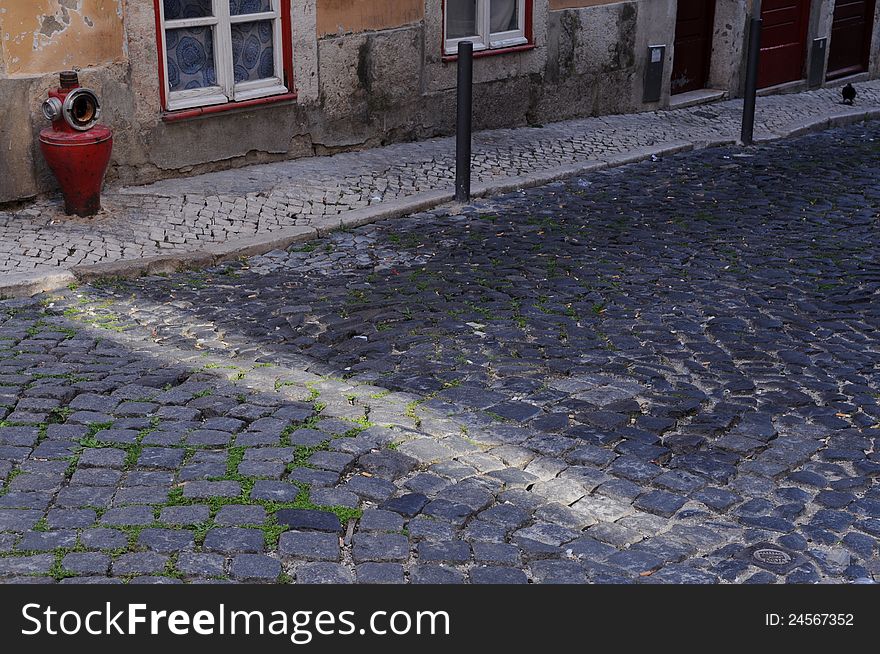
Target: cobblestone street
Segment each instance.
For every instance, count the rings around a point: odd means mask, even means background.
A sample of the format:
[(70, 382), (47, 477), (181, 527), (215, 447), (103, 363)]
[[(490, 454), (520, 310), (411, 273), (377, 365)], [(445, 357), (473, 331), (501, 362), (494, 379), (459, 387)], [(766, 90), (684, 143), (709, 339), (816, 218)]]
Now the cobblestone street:
[[(379, 209), (396, 201), (452, 190), (454, 178), (454, 138), (443, 138), (327, 157), (308, 158), (163, 181), (149, 186), (107, 189), (103, 212), (93, 219), (64, 217), (59, 199), (41, 200), (16, 210), (0, 211), (0, 283), (4, 275), (44, 275), (85, 265), (210, 250), (213, 246), (297, 228), (337, 229), (347, 213), (371, 207)], [(732, 143), (740, 136), (741, 99), (674, 110), (582, 119), (529, 128), (492, 130), (474, 134), (474, 183), (487, 185), (592, 162), (601, 163), (642, 148), (669, 145), (700, 147), (707, 144)], [(841, 106), (837, 87), (759, 98), (755, 134), (757, 140), (775, 139), (814, 122), (880, 109), (880, 80), (859, 83), (857, 107)]]
[[(446, 208), (335, 233), (327, 238), (206, 270), (104, 282), (0, 305), (0, 580), (14, 582), (551, 583), (835, 583), (880, 581), (880, 412), (877, 220), (880, 201), (880, 123), (870, 122), (750, 148), (712, 148), (634, 164), (486, 200), (456, 212)], [(186, 180), (157, 185), (173, 197)], [(209, 202), (194, 188), (200, 212)]]

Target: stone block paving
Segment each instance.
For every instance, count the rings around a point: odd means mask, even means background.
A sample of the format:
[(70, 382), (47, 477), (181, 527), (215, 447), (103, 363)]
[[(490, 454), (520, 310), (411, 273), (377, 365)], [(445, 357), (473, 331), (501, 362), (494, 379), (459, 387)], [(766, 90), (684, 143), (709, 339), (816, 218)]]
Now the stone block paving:
[[(400, 144), (363, 152), (297, 160), (163, 181), (148, 186), (110, 189), (105, 192), (103, 212), (93, 220), (63, 216), (58, 199), (40, 201), (18, 210), (0, 211), (0, 273), (46, 273), (83, 265), (196, 251), (226, 241), (267, 234), (295, 226), (338, 227), (340, 214), (433, 191), (451, 191), (454, 181), (454, 138), (441, 138), (418, 143)], [(491, 182), (590, 161), (600, 161), (641, 148), (682, 141), (696, 144), (732, 142), (739, 138), (742, 100), (733, 100), (695, 107), (627, 115), (595, 117), (527, 128), (492, 130), (475, 134), (473, 183)], [(755, 134), (758, 139), (776, 138), (801, 122), (831, 117), (853, 109), (839, 105), (840, 89), (830, 88), (807, 92), (759, 98)], [(857, 109), (880, 109), (880, 80), (858, 84)]]
[(444, 208), (335, 234), (314, 243), (202, 271), (117, 281), (0, 305), (0, 581), (82, 583), (873, 583), (880, 579), (880, 517), (878, 269), (875, 232), (880, 202), (880, 125), (868, 123), (750, 149), (721, 148), (676, 155), (480, 202), (458, 213)]

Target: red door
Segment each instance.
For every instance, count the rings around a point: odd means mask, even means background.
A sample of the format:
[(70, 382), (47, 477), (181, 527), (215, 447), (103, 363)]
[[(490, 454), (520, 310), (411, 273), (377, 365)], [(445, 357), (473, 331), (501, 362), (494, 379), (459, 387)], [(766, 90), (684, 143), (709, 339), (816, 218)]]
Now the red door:
[(806, 41), (810, 10), (811, 0), (763, 0), (761, 14), (763, 21), (758, 87), (763, 88), (802, 79), (805, 63)]
[(832, 79), (866, 70), (868, 65), (875, 8), (875, 0), (837, 0), (834, 9), (827, 78)]
[(673, 94), (696, 90), (704, 88), (708, 79), (714, 21), (715, 0), (678, 0), (671, 88)]

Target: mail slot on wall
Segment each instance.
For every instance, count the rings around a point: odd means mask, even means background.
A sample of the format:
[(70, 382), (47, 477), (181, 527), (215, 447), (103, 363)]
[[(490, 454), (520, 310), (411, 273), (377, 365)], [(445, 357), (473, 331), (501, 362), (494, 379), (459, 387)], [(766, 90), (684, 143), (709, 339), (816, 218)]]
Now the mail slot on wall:
[(645, 72), (643, 100), (644, 103), (658, 102), (661, 99), (665, 58), (666, 45), (650, 45), (648, 48), (648, 57)]

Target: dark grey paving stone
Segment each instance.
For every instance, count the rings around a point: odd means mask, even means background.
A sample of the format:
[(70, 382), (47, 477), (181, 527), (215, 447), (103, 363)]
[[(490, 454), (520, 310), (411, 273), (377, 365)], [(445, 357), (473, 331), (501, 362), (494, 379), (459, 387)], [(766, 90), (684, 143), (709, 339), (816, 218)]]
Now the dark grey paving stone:
[(341, 473), (348, 469), (355, 459), (353, 455), (347, 453), (326, 451), (317, 451), (308, 460), (309, 464), (317, 468), (331, 471)]
[(180, 529), (145, 529), (140, 534), (138, 538), (138, 544), (147, 549), (163, 553), (170, 553), (193, 549), (194, 545), (194, 534), (186, 530)]
[(635, 507), (653, 514), (668, 518), (675, 514), (687, 501), (686, 497), (665, 491), (659, 490), (655, 490), (644, 494), (637, 498), (634, 503)]
[(405, 584), (404, 569), (402, 565), (394, 563), (375, 563), (369, 562), (360, 564), (356, 566), (356, 575), (357, 583), (362, 584)]
[(173, 470), (178, 468), (183, 462), (185, 455), (185, 450), (178, 448), (145, 447), (138, 459), (138, 465), (142, 467)]
[(519, 550), (513, 545), (501, 542), (486, 542), (476, 541), (471, 543), (475, 561), (479, 563), (499, 565), (520, 565), (520, 557)]
[(62, 567), (67, 571), (78, 574), (85, 575), (106, 575), (109, 569), (112, 558), (108, 555), (95, 552), (87, 553), (72, 552), (64, 556), (62, 560)]
[(444, 565), (418, 565), (413, 567), (410, 572), (410, 579), (412, 584), (461, 584), (465, 582), (465, 577), (463, 573), (457, 570), (445, 566)]
[(93, 528), (81, 532), (79, 540), (81, 545), (87, 549), (100, 550), (117, 550), (123, 548), (128, 544), (128, 536), (123, 532), (115, 529), (101, 528)]
[(246, 525), (259, 525), (263, 524), (266, 518), (266, 511), (264, 507), (257, 505), (252, 506), (246, 505), (227, 505), (220, 508), (215, 517), (215, 523), (219, 525), (229, 526)]
[(337, 488), (316, 488), (311, 490), (309, 494), (310, 500), (314, 505), (328, 507), (341, 506), (351, 508), (357, 508), (360, 503), (360, 498), (353, 493)]
[(46, 574), (51, 570), (56, 557), (52, 554), (36, 554), (36, 555), (16, 557), (0, 557), (0, 575), (8, 576), (11, 575), (27, 575)]
[(286, 471), (286, 467), (283, 463), (275, 462), (243, 461), (238, 467), (238, 474), (246, 476), (273, 479), (280, 479)]
[(241, 485), (235, 481), (191, 481), (185, 484), (183, 494), (185, 498), (192, 499), (208, 499), (214, 497), (225, 497), (229, 498), (238, 497), (241, 493)]
[(240, 554), (233, 558), (230, 569), (231, 576), (237, 579), (248, 581), (262, 581), (269, 582), (277, 580), (282, 571), (281, 564), (278, 560), (262, 554)]
[(615, 567), (621, 568), (635, 575), (639, 575), (657, 570), (663, 565), (663, 559), (650, 553), (636, 550), (628, 550), (612, 555), (607, 559), (607, 563)]
[(210, 508), (205, 505), (183, 505), (181, 506), (171, 506), (162, 508), (159, 517), (159, 521), (166, 524), (182, 526), (187, 525), (193, 525), (205, 522), (210, 516)]
[(368, 477), (361, 475), (355, 475), (347, 482), (343, 488), (348, 491), (356, 494), (361, 497), (377, 502), (382, 502), (388, 499), (396, 491), (396, 487), (389, 481), (375, 477)]
[(261, 480), (255, 482), (251, 492), (251, 499), (266, 500), (280, 502), (292, 502), (296, 500), (300, 492), (299, 487), (291, 483), (280, 481), (265, 481)]
[(77, 532), (74, 530), (59, 530), (57, 531), (36, 531), (26, 532), (18, 543), (16, 548), (20, 551), (50, 551), (62, 548), (70, 548), (75, 547), (77, 540)]
[(210, 577), (222, 576), (226, 573), (224, 569), (226, 558), (218, 554), (198, 553), (188, 553), (184, 552), (179, 556), (176, 568), (182, 573), (189, 576)]
[(551, 560), (534, 561), (529, 565), (532, 575), (532, 577), (536, 583), (551, 584), (579, 584), (586, 583), (587, 577), (585, 570), (580, 564), (574, 562)]
[(338, 561), (340, 557), (340, 551), (339, 536), (330, 533), (290, 531), (281, 534), (278, 546), (278, 551), (281, 556), (314, 561)]
[(38, 510), (0, 509), (0, 531), (24, 532), (34, 527), (39, 520), (43, 517), (43, 512)]
[(409, 541), (405, 536), (393, 534), (369, 534), (359, 533), (354, 536), (352, 552), (353, 559), (356, 563), (367, 562), (403, 562), (409, 558)]
[(333, 533), (339, 533), (343, 530), (337, 514), (328, 511), (299, 509), (283, 509), (275, 513), (279, 524), (288, 526), (297, 531), (319, 531)]
[(451, 539), (456, 532), (456, 528), (452, 525), (443, 521), (431, 519), (423, 516), (419, 516), (409, 521), (406, 527), (411, 538), (416, 539), (447, 540)]
[(152, 487), (154, 486), (136, 486), (134, 487), (118, 488), (113, 498), (113, 506), (121, 506), (137, 504), (142, 505), (154, 505), (165, 504), (169, 498), (170, 487), (166, 486)]
[(418, 493), (410, 493), (399, 497), (390, 499), (380, 505), (380, 508), (398, 513), (406, 517), (411, 518), (415, 516), (425, 507), (429, 500), (424, 494)]
[(358, 523), (357, 527), (359, 531), (369, 531), (398, 532), (402, 530), (404, 526), (403, 518), (399, 514), (389, 511), (373, 509), (368, 509), (363, 511), (362, 516)]
[(263, 553), (265, 545), (263, 532), (258, 529), (250, 529), (235, 527), (224, 527), (208, 530), (203, 547), (207, 551), (230, 554), (245, 553)]
[(296, 583), (301, 584), (350, 584), (354, 582), (354, 577), (348, 568), (340, 564), (326, 563), (304, 563), (297, 567), (296, 572)]
[(461, 564), (468, 562), (471, 556), (470, 546), (465, 541), (450, 541), (437, 543), (424, 541), (418, 544), (417, 551), (420, 561), (425, 563), (442, 562)]
[(117, 526), (129, 526), (148, 525), (154, 522), (154, 511), (153, 507), (147, 506), (125, 506), (127, 507), (114, 508), (108, 509), (101, 518), (101, 523), (106, 525)]
[(418, 461), (401, 453), (391, 450), (384, 450), (384, 451), (366, 454), (362, 456), (358, 459), (358, 465), (367, 471), (381, 478), (391, 480), (395, 480), (405, 475), (413, 470), (418, 465)]

